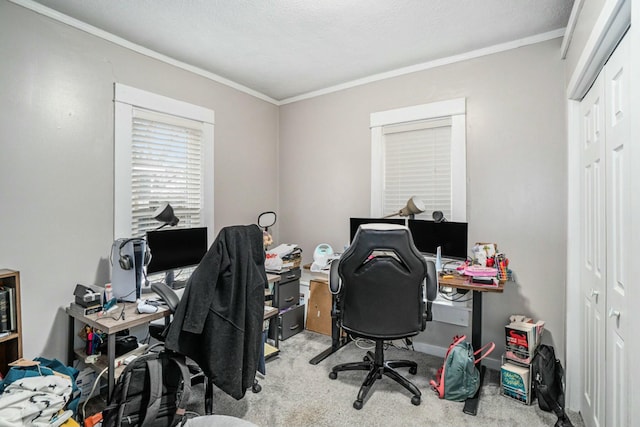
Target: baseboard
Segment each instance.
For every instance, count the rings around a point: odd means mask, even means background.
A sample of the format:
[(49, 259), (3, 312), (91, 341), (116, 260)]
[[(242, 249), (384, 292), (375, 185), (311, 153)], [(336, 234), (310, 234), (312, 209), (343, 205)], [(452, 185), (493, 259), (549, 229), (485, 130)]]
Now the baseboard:
[[(444, 358), (448, 348), (433, 345), (414, 341), (413, 345), (416, 351), (419, 351), (424, 353), (438, 357)], [(489, 356), (483, 360), (483, 365), (489, 369), (496, 370), (500, 370), (501, 364), (501, 359)]]

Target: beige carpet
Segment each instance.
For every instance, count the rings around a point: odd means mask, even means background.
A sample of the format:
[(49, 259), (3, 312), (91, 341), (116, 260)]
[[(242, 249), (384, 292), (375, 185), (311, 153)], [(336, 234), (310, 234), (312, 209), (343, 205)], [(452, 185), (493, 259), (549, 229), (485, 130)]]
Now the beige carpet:
[[(263, 427), (298, 426), (328, 427), (335, 426), (516, 426), (530, 427), (541, 426), (553, 426), (556, 420), (555, 415), (540, 410), (537, 405), (527, 406), (500, 395), (498, 372), (487, 371), (477, 417), (462, 413), (464, 403), (452, 402), (439, 399), (428, 384), (442, 363), (442, 359), (414, 351), (392, 348), (386, 351), (386, 357), (417, 360), (419, 368), (417, 375), (411, 376), (406, 369), (400, 370), (415, 383), (422, 393), (422, 402), (420, 406), (411, 405), (411, 395), (402, 387), (390, 379), (385, 377), (374, 385), (362, 409), (357, 411), (352, 405), (366, 372), (341, 372), (336, 380), (329, 379), (328, 375), (332, 366), (339, 363), (361, 360), (366, 352), (351, 343), (316, 366), (309, 364), (310, 359), (329, 346), (330, 337), (305, 331), (281, 342), (281, 354), (268, 361), (266, 377), (258, 377), (263, 391), (257, 393), (247, 392), (244, 399), (237, 401), (218, 390), (214, 391), (214, 413), (238, 417)], [(569, 413), (574, 426), (584, 426), (578, 414)], [(196, 408), (200, 402), (193, 402)], [(194, 399), (200, 399), (196, 393)]]

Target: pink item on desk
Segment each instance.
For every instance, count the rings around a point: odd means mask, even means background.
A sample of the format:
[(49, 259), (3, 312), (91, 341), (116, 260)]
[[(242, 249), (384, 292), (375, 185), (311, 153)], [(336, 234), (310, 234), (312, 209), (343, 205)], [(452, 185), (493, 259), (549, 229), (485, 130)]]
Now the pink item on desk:
[(468, 276), (477, 277), (495, 277), (499, 271), (495, 268), (491, 267), (487, 267), (476, 265), (472, 265), (470, 266), (466, 266), (464, 270), (464, 274)]

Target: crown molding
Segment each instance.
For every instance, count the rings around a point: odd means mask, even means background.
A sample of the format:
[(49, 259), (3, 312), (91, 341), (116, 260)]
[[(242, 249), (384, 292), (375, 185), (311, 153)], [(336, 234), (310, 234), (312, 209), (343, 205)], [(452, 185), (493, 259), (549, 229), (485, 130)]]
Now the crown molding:
[(561, 28), (556, 30), (480, 49), (461, 54), (439, 59), (378, 74), (315, 91), (289, 98), (280, 101), (278, 105), (283, 105), (343, 90), (383, 80), (447, 65), (518, 48), (558, 38), (563, 36), (565, 32), (565, 28)]
[(180, 61), (124, 39), (115, 35), (83, 22), (54, 10), (32, 0), (8, 0), (11, 2), (42, 15), (60, 22), (125, 48), (176, 67), (193, 73), (242, 92), (273, 104), (278, 105), (278, 101), (266, 95), (230, 80), (213, 73)]

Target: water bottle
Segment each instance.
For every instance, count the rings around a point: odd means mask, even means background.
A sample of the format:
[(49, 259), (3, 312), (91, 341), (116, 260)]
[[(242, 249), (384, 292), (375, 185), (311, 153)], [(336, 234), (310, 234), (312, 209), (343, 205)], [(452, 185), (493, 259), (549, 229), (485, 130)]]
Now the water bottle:
[(104, 298), (104, 304), (108, 303), (113, 297), (112, 289), (112, 285), (110, 283), (105, 285)]
[(442, 270), (441, 250), (441, 248), (439, 245), (437, 248), (435, 265), (436, 271), (437, 272), (441, 272)]

